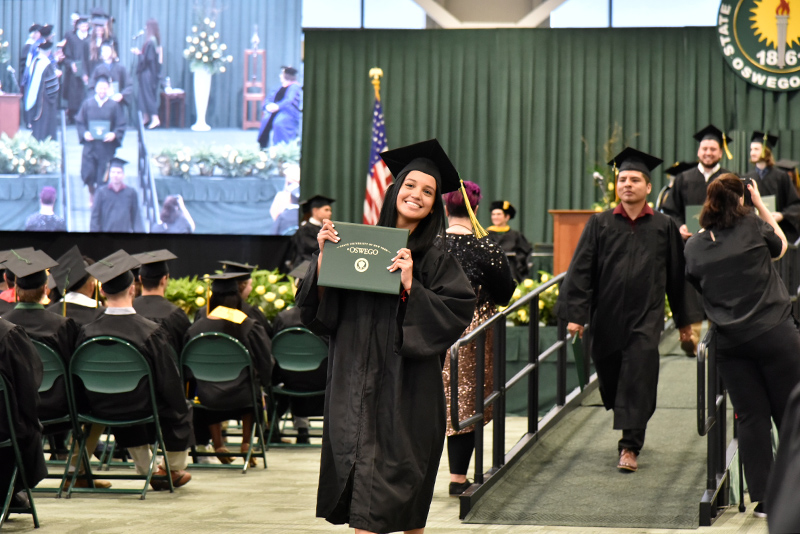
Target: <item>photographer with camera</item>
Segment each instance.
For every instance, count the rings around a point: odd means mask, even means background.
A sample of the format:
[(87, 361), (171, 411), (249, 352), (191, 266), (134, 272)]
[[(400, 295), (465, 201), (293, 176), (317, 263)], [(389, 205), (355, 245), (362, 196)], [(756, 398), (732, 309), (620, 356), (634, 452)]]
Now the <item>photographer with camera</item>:
[[(686, 279), (701, 292), (706, 315), (717, 332), (717, 364), (739, 421), (739, 443), (751, 501), (757, 504), (753, 513), (758, 517), (766, 517), (766, 485), (773, 462), (771, 432), (773, 419), (779, 429), (791, 390), (800, 382), (800, 333), (792, 316), (789, 295), (772, 262), (782, 257), (787, 248), (786, 236), (760, 197), (757, 183), (750, 180), (743, 181), (729, 172), (709, 184), (706, 201), (700, 215), (701, 231), (689, 239), (685, 245)], [(755, 216), (750, 207), (744, 205), (746, 190), (759, 214)]]

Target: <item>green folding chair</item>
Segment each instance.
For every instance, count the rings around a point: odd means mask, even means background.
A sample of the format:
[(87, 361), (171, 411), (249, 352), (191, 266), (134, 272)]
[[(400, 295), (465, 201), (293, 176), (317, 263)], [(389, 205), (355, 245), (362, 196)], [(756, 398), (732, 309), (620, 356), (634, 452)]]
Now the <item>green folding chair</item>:
[[(1, 514), (0, 515), (0, 530), (6, 518), (9, 513), (28, 513), (32, 515), (35, 528), (39, 528), (39, 522), (31, 489), (28, 485), (24, 470), (21, 454), (17, 440), (11, 408), (11, 404), (5, 379), (1, 374), (0, 377), (0, 391), (5, 409), (5, 417), (9, 432), (9, 438), (0, 442), (0, 449), (12, 448), (14, 455), (14, 467)], [(15, 484), (19, 476), (30, 503), (30, 508), (24, 509), (11, 507)]]
[[(253, 453), (255, 437), (257, 432), (262, 458), (267, 469), (266, 446), (264, 435), (265, 417), (259, 388), (250, 354), (244, 345), (232, 336), (218, 332), (205, 332), (194, 337), (187, 342), (181, 354), (181, 375), (184, 383), (188, 382), (186, 371), (190, 371), (195, 380), (210, 382), (227, 382), (237, 379), (245, 369), (248, 373), (253, 413), (254, 429), (250, 436), (249, 447), (247, 453), (237, 452), (225, 453), (225, 456), (244, 457), (243, 465), (235, 464), (198, 464), (198, 457), (217, 457), (218, 453), (198, 452), (194, 446), (191, 453), (194, 463), (191, 467), (214, 468), (242, 468), (242, 474), (246, 473)], [(196, 402), (193, 409), (214, 410)], [(226, 408), (217, 408), (218, 411)]]
[[(43, 427), (43, 434), (48, 434), (52, 429), (61, 430), (67, 427), (76, 438), (81, 434), (79, 425), (75, 424), (70, 406), (69, 382), (66, 369), (62, 359), (51, 347), (37, 340), (31, 340), (37, 351), (43, 366), (43, 379), (38, 391), (41, 395), (51, 390), (60, 378), (65, 384), (66, 396), (63, 400), (64, 404), (64, 413), (60, 416), (40, 421)], [(56, 493), (60, 498), (69, 469), (69, 462), (51, 461), (47, 465), (64, 466), (64, 471), (62, 475), (46, 475), (47, 479), (62, 479), (58, 488), (35, 488), (31, 491), (38, 493)]]
[[(144, 480), (143, 489), (96, 488), (93, 481), (101, 477), (92, 475), (84, 433), (79, 436), (79, 457), (86, 470), (84, 474), (73, 473), (67, 495), (69, 499), (73, 493), (106, 493), (139, 494), (141, 499), (145, 499), (151, 480), (164, 480), (168, 482), (170, 492), (174, 491), (169, 464), (165, 462), (166, 476), (153, 475), (156, 466), (158, 450), (166, 451), (160, 425), (151, 369), (147, 361), (131, 343), (111, 336), (98, 336), (85, 341), (75, 352), (71, 358), (69, 368), (71, 403), (77, 424), (96, 424), (108, 427), (124, 427), (150, 424), (154, 426), (157, 440), (152, 446), (152, 460), (147, 475), (131, 474), (102, 475), (106, 480)], [(102, 418), (92, 415), (91, 411), (83, 411), (76, 393), (81, 390), (98, 394), (120, 394), (133, 392), (142, 380), (147, 380), (150, 399), (151, 415), (135, 419)], [(75, 482), (79, 479), (88, 480), (90, 488), (75, 488)], [(70, 451), (69, 464), (73, 455)]]
[[(317, 370), (328, 355), (328, 347), (324, 341), (307, 329), (302, 327), (291, 327), (278, 332), (272, 341), (272, 352), (274, 357), (282, 370), (297, 372), (309, 372)], [(272, 387), (272, 393), (274, 397), (282, 396), (300, 398), (316, 397), (325, 395), (325, 389), (313, 391), (303, 391), (293, 390), (279, 384)], [(280, 423), (277, 419), (278, 404), (276, 400), (272, 416), (272, 424), (270, 428), (269, 439), (273, 446), (284, 446), (284, 444), (275, 444), (271, 442), (273, 433)], [(295, 444), (291, 446), (310, 446), (303, 444)], [(284, 426), (288, 416), (288, 410), (284, 420)]]

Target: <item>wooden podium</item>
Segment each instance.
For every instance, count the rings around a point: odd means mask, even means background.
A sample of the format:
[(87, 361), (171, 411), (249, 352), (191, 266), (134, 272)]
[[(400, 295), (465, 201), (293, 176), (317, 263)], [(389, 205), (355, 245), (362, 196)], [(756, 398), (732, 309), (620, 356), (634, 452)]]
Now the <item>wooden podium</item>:
[(20, 104), (23, 94), (7, 93), (5, 94), (0, 94), (0, 133), (6, 133), (11, 138), (18, 132), (20, 124)]
[(266, 96), (266, 55), (265, 50), (256, 50), (246, 49), (244, 52), (244, 75), (243, 98), (243, 118), (242, 127), (244, 131), (251, 128), (258, 128), (260, 125), (260, 113), (262, 104)]
[(553, 217), (554, 223), (554, 229), (553, 244), (554, 248), (553, 257), (553, 274), (556, 275), (567, 271), (568, 268), (584, 227), (590, 217), (597, 212), (591, 210), (548, 210)]

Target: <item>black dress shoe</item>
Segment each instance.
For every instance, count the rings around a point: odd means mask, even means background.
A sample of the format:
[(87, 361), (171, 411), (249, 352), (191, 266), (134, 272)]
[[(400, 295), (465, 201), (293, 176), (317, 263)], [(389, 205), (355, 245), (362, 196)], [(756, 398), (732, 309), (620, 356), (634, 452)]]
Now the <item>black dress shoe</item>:
[(30, 501), (25, 491), (21, 491), (14, 494), (11, 501), (10, 506), (11, 509), (18, 509), (27, 510), (31, 508)]
[(450, 496), (458, 496), (465, 492), (472, 484), (472, 481), (467, 480), (462, 483), (454, 482), (450, 482), (449, 488), (449, 492)]
[(309, 428), (298, 428), (297, 433), (296, 444), (310, 444), (309, 437)]

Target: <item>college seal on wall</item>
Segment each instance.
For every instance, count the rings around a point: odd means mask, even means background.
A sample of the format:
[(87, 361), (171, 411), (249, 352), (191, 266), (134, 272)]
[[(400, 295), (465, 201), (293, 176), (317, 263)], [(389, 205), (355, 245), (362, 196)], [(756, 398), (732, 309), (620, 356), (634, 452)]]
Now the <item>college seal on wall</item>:
[(790, 91), (800, 89), (800, 0), (723, 0), (720, 6), (717, 22), (717, 36), (723, 54), (731, 68), (751, 84), (764, 89), (776, 91)]

